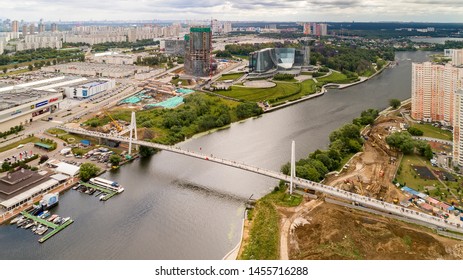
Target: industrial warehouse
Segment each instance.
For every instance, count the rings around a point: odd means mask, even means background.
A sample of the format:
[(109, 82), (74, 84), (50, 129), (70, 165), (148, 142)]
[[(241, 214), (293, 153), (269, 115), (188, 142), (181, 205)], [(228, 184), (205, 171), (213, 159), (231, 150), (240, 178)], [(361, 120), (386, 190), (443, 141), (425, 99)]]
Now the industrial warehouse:
[(63, 98), (63, 93), (32, 89), (21, 89), (19, 90), (15, 90), (8, 93), (2, 93), (0, 96), (0, 131), (6, 131), (12, 127), (29, 123), (52, 113), (59, 108), (59, 102), (61, 102)]
[(149, 72), (149, 66), (120, 65), (118, 65), (99, 63), (94, 63), (74, 62), (72, 63), (55, 65), (51, 66), (43, 67), (40, 71), (46, 72), (67, 74), (87, 76), (98, 77), (120, 78), (129, 77), (134, 75), (138, 73), (142, 73)]

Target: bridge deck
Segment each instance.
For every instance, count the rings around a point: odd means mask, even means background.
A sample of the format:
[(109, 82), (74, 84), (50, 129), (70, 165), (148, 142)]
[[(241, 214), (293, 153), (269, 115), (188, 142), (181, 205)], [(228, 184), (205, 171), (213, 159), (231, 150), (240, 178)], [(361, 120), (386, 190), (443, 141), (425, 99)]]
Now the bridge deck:
[[(363, 206), (372, 208), (389, 213), (421, 221), (426, 223), (445, 228), (458, 232), (463, 233), (462, 223), (453, 223), (446, 220), (406, 208), (349, 192), (315, 182), (296, 177), (292, 181), (303, 188), (308, 188), (331, 196), (340, 199), (359, 203)], [(273, 171), (266, 169), (257, 167), (234, 161), (210, 156), (194, 152), (182, 150), (178, 147), (165, 145), (139, 140), (134, 140), (127, 137), (110, 135), (102, 133), (89, 131), (81, 129), (76, 129), (60, 126), (59, 128), (71, 133), (79, 134), (94, 137), (129, 143), (150, 147), (183, 155), (216, 163), (244, 170), (287, 182), (290, 182), (291, 177), (280, 172)]]

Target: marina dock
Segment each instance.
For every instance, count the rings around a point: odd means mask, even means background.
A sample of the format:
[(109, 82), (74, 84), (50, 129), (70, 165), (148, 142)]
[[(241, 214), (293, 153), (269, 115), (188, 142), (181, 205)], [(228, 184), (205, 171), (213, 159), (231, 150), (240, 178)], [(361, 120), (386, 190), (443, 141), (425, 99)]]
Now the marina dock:
[(68, 221), (61, 225), (59, 225), (49, 222), (46, 220), (33, 215), (25, 211), (21, 212), (21, 214), (25, 217), (52, 229), (52, 231), (43, 237), (38, 240), (41, 244), (53, 236), (67, 227), (74, 222), (72, 219), (68, 220)]
[(81, 181), (78, 183), (88, 188), (92, 188), (100, 191), (106, 193), (106, 196), (101, 200), (106, 201), (118, 193), (110, 190), (93, 184), (87, 183)]

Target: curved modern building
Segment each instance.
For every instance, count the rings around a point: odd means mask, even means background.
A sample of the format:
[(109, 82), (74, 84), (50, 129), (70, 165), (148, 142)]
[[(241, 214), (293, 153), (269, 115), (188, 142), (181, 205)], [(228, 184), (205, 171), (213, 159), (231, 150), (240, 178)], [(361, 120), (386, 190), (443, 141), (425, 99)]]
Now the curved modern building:
[(297, 66), (308, 66), (310, 52), (308, 46), (303, 49), (287, 48), (268, 48), (257, 51), (250, 54), (249, 61), (249, 66), (250, 72), (259, 73), (263, 73), (267, 72), (271, 70), (290, 70)]

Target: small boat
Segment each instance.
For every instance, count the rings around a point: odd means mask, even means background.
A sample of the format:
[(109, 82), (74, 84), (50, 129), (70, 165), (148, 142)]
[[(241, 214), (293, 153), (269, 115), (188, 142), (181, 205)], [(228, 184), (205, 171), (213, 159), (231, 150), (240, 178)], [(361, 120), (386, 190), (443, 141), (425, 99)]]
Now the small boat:
[(31, 232), (35, 232), (38, 228), (37, 226), (33, 226), (31, 230), (33, 231)]
[(98, 190), (97, 192), (96, 190), (95, 197), (99, 196), (102, 192)]
[(77, 190), (79, 187), (79, 185), (77, 185), (71, 188), (74, 190)]
[(29, 219), (27, 219), (21, 223), (21, 228), (25, 228), (30, 222), (31, 224), (31, 220)]
[(63, 224), (70, 220), (70, 217), (67, 217), (63, 219), (61, 223), (62, 224)]
[(24, 218), (22, 219), (20, 219), (17, 223), (17, 227), (21, 227), (25, 222), (26, 224), (26, 219)]
[(48, 217), (52, 215), (49, 213), (44, 213), (41, 218), (44, 219), (48, 218)]
[(62, 221), (62, 219), (63, 218), (59, 217), (54, 221), (54, 223), (59, 225)]
[(23, 228), (28, 229), (34, 225), (34, 222), (31, 222), (29, 223)]
[(59, 216), (55, 214), (54, 214), (49, 218), (46, 220), (49, 222), (51, 222)]
[(41, 230), (36, 232), (38, 235), (42, 235), (46, 232), (48, 231), (48, 227), (46, 227), (44, 226)]
[(44, 219), (44, 215), (45, 216), (50, 213), (48, 212), (50, 211), (46, 210), (39, 216), (37, 217)]
[(116, 192), (121, 193), (124, 191), (124, 190), (125, 189), (121, 187), (121, 189), (120, 187), (118, 191)]
[(21, 215), (20, 215), (16, 217), (10, 222), (10, 224), (14, 224), (18, 222), (20, 220), (22, 220), (20, 219), (24, 217)]
[(61, 219), (57, 214), (57, 216), (53, 221), (52, 219), (52, 223), (55, 223), (56, 224), (59, 219)]
[(106, 194), (104, 194), (100, 196), (99, 199), (99, 200), (103, 200), (106, 196)]

